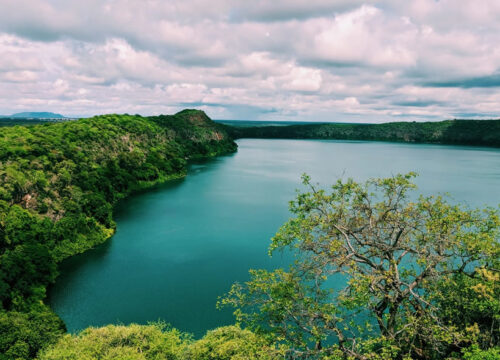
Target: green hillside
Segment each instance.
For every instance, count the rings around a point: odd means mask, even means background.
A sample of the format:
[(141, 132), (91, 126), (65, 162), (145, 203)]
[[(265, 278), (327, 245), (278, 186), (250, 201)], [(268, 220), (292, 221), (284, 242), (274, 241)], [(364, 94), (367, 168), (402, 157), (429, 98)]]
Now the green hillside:
[(235, 151), (236, 145), (219, 124), (214, 123), (202, 111), (186, 110), (172, 116), (147, 117), (124, 115), (108, 115), (75, 121), (26, 127), (22, 126), (0, 128), (0, 355), (0, 359), (29, 358), (34, 356), (39, 348), (59, 335), (64, 329), (62, 322), (43, 303), (47, 285), (54, 281), (57, 274), (57, 263), (68, 257), (85, 251), (103, 242), (113, 234), (115, 229), (112, 214), (114, 204), (132, 192), (168, 180), (186, 175), (186, 162), (192, 158), (212, 156)]
[(448, 121), (419, 123), (415, 122), (400, 122), (380, 124), (316, 124), (281, 126), (241, 127), (228, 127), (228, 131), (236, 138), (277, 138), (300, 139), (325, 139), (348, 140), (365, 140), (422, 143), (468, 145), (500, 147), (500, 120), (446, 120)]

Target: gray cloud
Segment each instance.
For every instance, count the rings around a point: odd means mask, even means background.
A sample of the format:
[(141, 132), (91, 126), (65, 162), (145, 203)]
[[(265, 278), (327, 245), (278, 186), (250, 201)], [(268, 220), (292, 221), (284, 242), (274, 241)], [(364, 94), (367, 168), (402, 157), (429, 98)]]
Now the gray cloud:
[(207, 110), (213, 118), (230, 118), (376, 122), (394, 120), (435, 120), (467, 114), (475, 118), (498, 116), (500, 112), (500, 47), (500, 21), (500, 6), (497, 0), (484, 0), (480, 7), (472, 0), (365, 1), (297, 0), (254, 1), (234, 0), (175, 0), (169, 1), (143, 0), (1, 0), (0, 20), (0, 113), (34, 110), (48, 110), (73, 115), (89, 115), (106, 112), (122, 112), (152, 114), (176, 111), (184, 107), (197, 107)]
[(461, 79), (457, 79), (444, 81), (430, 82), (424, 83), (425, 86), (444, 87), (449, 87), (472, 88), (485, 88), (500, 87), (500, 74), (492, 74), (494, 75)]
[(442, 102), (429, 100), (414, 100), (412, 101), (397, 101), (393, 103), (393, 105), (407, 107), (427, 107), (433, 105), (438, 105), (443, 104)]

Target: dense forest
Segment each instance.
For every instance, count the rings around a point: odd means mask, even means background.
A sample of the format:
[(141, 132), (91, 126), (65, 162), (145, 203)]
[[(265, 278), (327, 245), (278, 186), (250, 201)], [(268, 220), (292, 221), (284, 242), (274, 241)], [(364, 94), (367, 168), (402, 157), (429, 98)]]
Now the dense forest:
[(186, 110), (172, 116), (145, 117), (125, 115), (109, 115), (68, 122), (30, 126), (3, 127), (0, 131), (0, 331), (0, 359), (33, 358), (39, 349), (59, 336), (64, 330), (64, 324), (44, 303), (46, 288), (57, 277), (57, 262), (102, 243), (113, 234), (115, 226), (112, 217), (113, 205), (130, 193), (176, 177), (185, 176), (187, 160), (197, 157), (211, 156), (236, 151), (236, 145), (219, 124), (214, 123), (202, 111)]
[[(58, 123), (0, 128), (0, 360), (27, 359), (96, 359), (243, 360), (250, 359), (407, 360), (500, 359), (500, 251), (499, 244), (500, 220), (497, 209), (472, 209), (448, 203), (441, 197), (414, 197), (413, 173), (359, 183), (350, 180), (338, 182), (326, 190), (315, 186), (305, 174), (303, 181), (307, 189), (290, 203), (291, 219), (283, 225), (271, 242), (270, 252), (287, 251), (297, 259), (288, 269), (252, 270), (249, 282), (234, 285), (217, 305), (234, 307), (237, 325), (214, 329), (198, 340), (160, 322), (147, 325), (114, 325), (87, 329), (78, 334), (66, 334), (64, 323), (44, 302), (47, 286), (55, 280), (59, 261), (104, 243), (114, 232), (113, 209), (116, 203), (131, 193), (186, 174), (187, 160), (235, 152), (237, 147), (232, 137), (325, 138), (401, 141), (498, 146), (500, 121), (473, 122), (399, 123), (376, 125), (302, 125), (283, 127), (234, 128), (213, 122), (201, 111), (186, 110), (171, 116), (108, 115)], [(324, 284), (336, 276), (346, 277), (345, 286), (337, 293)]]
[(70, 121), (71, 120), (67, 120), (45, 119), (37, 119), (17, 118), (13, 118), (7, 117), (5, 118), (0, 118), (0, 127), (7, 127), (20, 125), (25, 126), (29, 126), (43, 124), (58, 122), (66, 121)]
[(398, 142), (427, 143), (483, 146), (500, 147), (500, 120), (446, 120), (448, 121), (419, 123), (415, 122), (399, 122), (379, 124), (307, 124), (283, 126), (228, 126), (228, 131), (234, 138), (276, 138), (299, 139), (322, 139), (355, 140), (387, 141)]

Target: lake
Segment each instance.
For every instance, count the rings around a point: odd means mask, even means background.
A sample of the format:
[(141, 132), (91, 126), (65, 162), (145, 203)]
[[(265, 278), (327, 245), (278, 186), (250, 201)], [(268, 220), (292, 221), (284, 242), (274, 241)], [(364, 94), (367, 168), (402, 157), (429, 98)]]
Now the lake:
[(239, 149), (236, 154), (192, 164), (185, 179), (171, 182), (134, 196), (120, 203), (115, 213), (117, 231), (114, 237), (100, 247), (64, 261), (60, 268), (61, 274), (49, 294), (49, 304), (64, 321), (69, 331), (74, 332), (87, 327), (111, 324), (146, 323), (150, 321), (162, 320), (181, 330), (201, 336), (209, 329), (235, 322), (230, 310), (220, 311), (215, 308), (217, 298), (227, 292), (233, 282), (247, 280), (249, 268), (273, 268), (287, 263), (279, 256), (271, 259), (266, 255), (270, 239), (289, 216), (288, 203), (301, 186), (300, 175), (306, 171), (313, 181), (328, 185), (343, 177), (352, 177), (360, 182), (371, 177), (385, 177), (414, 170), (421, 175), (415, 180), (421, 194), (449, 193), (454, 199), (474, 207), (487, 205), (496, 206), (500, 203), (500, 149), (449, 146), (350, 141), (270, 140), (243, 139), (238, 141)]

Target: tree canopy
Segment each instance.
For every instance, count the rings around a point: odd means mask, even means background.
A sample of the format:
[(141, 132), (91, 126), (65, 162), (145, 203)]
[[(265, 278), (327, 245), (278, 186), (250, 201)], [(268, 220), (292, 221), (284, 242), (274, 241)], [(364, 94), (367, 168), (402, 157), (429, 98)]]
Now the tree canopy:
[(499, 243), (500, 220), (496, 209), (472, 209), (452, 203), (441, 196), (416, 197), (411, 191), (416, 188), (412, 181), (414, 173), (372, 180), (361, 183), (340, 180), (327, 190), (312, 184), (308, 175), (302, 178), (309, 191), (300, 193), (289, 207), (294, 217), (284, 224), (272, 240), (270, 252), (283, 251), (293, 254), (295, 259), (288, 270), (278, 269), (274, 271), (258, 270), (251, 271), (251, 280), (244, 284), (235, 284), (220, 304), (234, 306), (237, 319), (251, 329), (289, 347), (288, 357), (295, 359), (442, 359), (488, 351), (499, 345), (500, 326)]
[(384, 141), (399, 142), (449, 144), (500, 147), (500, 119), (495, 120), (448, 120), (437, 122), (395, 122), (379, 124), (326, 123), (322, 124), (305, 124), (282, 126), (227, 126), (229, 133), (236, 138), (277, 138), (300, 139), (328, 139)]
[(236, 326), (225, 326), (209, 332), (200, 340), (194, 341), (190, 336), (168, 327), (161, 323), (146, 325), (132, 324), (128, 326), (119, 326), (111, 325), (100, 328), (89, 328), (76, 335), (68, 334), (59, 339), (57, 343), (43, 351), (40, 355), (39, 360), (92, 360), (96, 359), (109, 360), (248, 360), (254, 359), (265, 360), (275, 360), (282, 359), (282, 351), (272, 346), (269, 342), (248, 330), (244, 330)]

